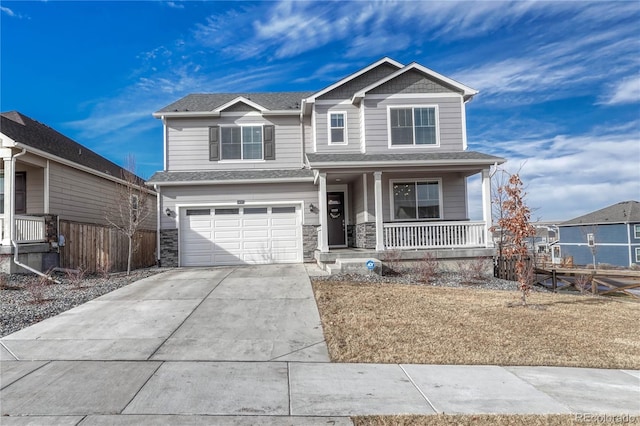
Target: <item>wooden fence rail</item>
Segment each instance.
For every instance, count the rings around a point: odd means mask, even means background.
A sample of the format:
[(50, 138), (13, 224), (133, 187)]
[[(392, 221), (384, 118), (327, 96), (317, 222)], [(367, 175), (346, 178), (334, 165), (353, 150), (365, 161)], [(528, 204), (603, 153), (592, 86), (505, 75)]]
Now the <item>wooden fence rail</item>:
[[(126, 236), (114, 229), (106, 226), (74, 222), (65, 220), (60, 220), (59, 234), (64, 235), (66, 244), (60, 248), (60, 267), (74, 269), (81, 269), (89, 273), (94, 273), (107, 270), (112, 272), (125, 271), (127, 266), (128, 248), (128, 240)], [(156, 259), (155, 253), (156, 247), (156, 231), (139, 230), (134, 237), (134, 247), (137, 247), (132, 257), (132, 269), (154, 266)]]

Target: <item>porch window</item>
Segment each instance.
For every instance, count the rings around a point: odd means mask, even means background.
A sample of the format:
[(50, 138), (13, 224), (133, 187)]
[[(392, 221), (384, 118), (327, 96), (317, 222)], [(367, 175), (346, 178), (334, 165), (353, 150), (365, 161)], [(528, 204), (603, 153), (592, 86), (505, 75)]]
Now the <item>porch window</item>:
[(329, 144), (347, 144), (346, 131), (346, 112), (333, 112), (329, 114), (330, 118), (329, 123), (330, 128), (329, 131)]
[(221, 160), (259, 160), (263, 159), (263, 143), (262, 126), (244, 126), (240, 127), (221, 127)]
[(441, 219), (441, 185), (439, 180), (403, 181), (395, 181), (391, 180), (391, 193), (392, 220), (408, 220)]
[(437, 106), (425, 106), (423, 107), (413, 107), (389, 108), (390, 142), (390, 146), (404, 146), (433, 145), (435, 146), (439, 144), (437, 123), (438, 119), (438, 110)]

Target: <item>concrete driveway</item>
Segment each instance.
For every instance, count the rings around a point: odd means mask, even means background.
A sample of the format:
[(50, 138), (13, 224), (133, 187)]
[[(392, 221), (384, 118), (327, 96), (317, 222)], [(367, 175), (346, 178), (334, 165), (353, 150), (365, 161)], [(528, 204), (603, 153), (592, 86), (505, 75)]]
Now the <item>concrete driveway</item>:
[(4, 425), (64, 425), (85, 426), (118, 425), (351, 425), (348, 416), (384, 414), (487, 413), (545, 414), (560, 413), (619, 413), (640, 416), (640, 371), (542, 367), (465, 366), (330, 363), (310, 282), (303, 265), (269, 265), (251, 267), (172, 270), (137, 282), (0, 340), (0, 423)]
[(328, 362), (329, 358), (310, 282), (303, 265), (265, 265), (261, 266), (174, 270), (139, 281), (2, 339), (3, 344), (18, 360), (181, 360), (204, 361), (299, 361)]

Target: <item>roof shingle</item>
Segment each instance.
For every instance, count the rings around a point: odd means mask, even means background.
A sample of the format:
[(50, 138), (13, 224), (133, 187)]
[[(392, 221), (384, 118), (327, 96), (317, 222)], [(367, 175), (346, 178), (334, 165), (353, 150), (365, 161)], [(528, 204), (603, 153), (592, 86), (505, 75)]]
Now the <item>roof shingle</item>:
[(576, 225), (618, 223), (640, 223), (640, 202), (632, 200), (618, 203), (604, 208), (575, 218), (562, 223), (561, 225)]

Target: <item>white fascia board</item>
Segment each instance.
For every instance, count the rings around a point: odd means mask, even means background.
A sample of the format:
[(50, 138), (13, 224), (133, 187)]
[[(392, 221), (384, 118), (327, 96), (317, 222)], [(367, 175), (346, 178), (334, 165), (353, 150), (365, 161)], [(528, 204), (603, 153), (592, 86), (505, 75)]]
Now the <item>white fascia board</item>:
[(182, 112), (158, 112), (151, 114), (155, 118), (163, 119), (168, 118), (178, 118), (201, 117), (219, 117), (221, 113), (214, 111), (184, 111)]
[(261, 114), (264, 116), (296, 116), (301, 115), (301, 111), (299, 110), (266, 110)]
[(470, 98), (479, 93), (479, 91), (456, 81), (434, 71), (417, 63), (413, 62), (405, 67), (374, 83), (355, 93), (352, 99), (352, 103), (356, 103), (364, 97), (367, 92), (411, 70), (416, 70), (436, 80), (443, 82), (460, 90), (463, 92), (463, 97), (466, 99)]
[(375, 68), (382, 64), (386, 63), (390, 64), (399, 68), (403, 68), (404, 65), (388, 57), (384, 57), (376, 62), (346, 77), (333, 84), (322, 90), (316, 93), (310, 97), (303, 100), (308, 103), (314, 103), (316, 99), (324, 94), (329, 92), (342, 85)]
[(319, 168), (324, 169), (361, 168), (382, 167), (386, 167), (433, 166), (483, 166), (496, 164), (494, 160), (414, 160), (410, 161), (378, 161), (356, 162), (331, 162), (323, 163), (315, 162), (310, 164), (311, 169)]
[[(26, 151), (44, 158), (67, 166), (99, 177), (105, 179), (121, 184), (127, 185), (127, 183), (124, 179), (118, 178), (106, 173), (100, 172), (96, 170), (62, 158), (57, 156), (31, 147), (18, 142), (16, 142), (15, 147), (22, 149), (26, 149)], [(145, 189), (145, 192), (156, 196), (156, 192), (150, 189)]]
[(17, 146), (16, 145), (16, 141), (11, 138), (3, 133), (0, 132), (0, 138), (1, 146), (5, 148), (9, 148)]
[(314, 182), (314, 177), (301, 177), (299, 178), (281, 178), (259, 179), (245, 179), (223, 180), (213, 180), (189, 181), (153, 182), (155, 181), (148, 182), (148, 184), (160, 187), (165, 186), (170, 186), (215, 185), (240, 184), (252, 184), (275, 183), (297, 183)]
[(244, 103), (260, 111), (260, 112), (264, 112), (268, 110), (268, 109), (242, 96), (240, 96), (222, 105), (214, 110), (216, 112), (221, 112), (226, 109), (238, 103)]

